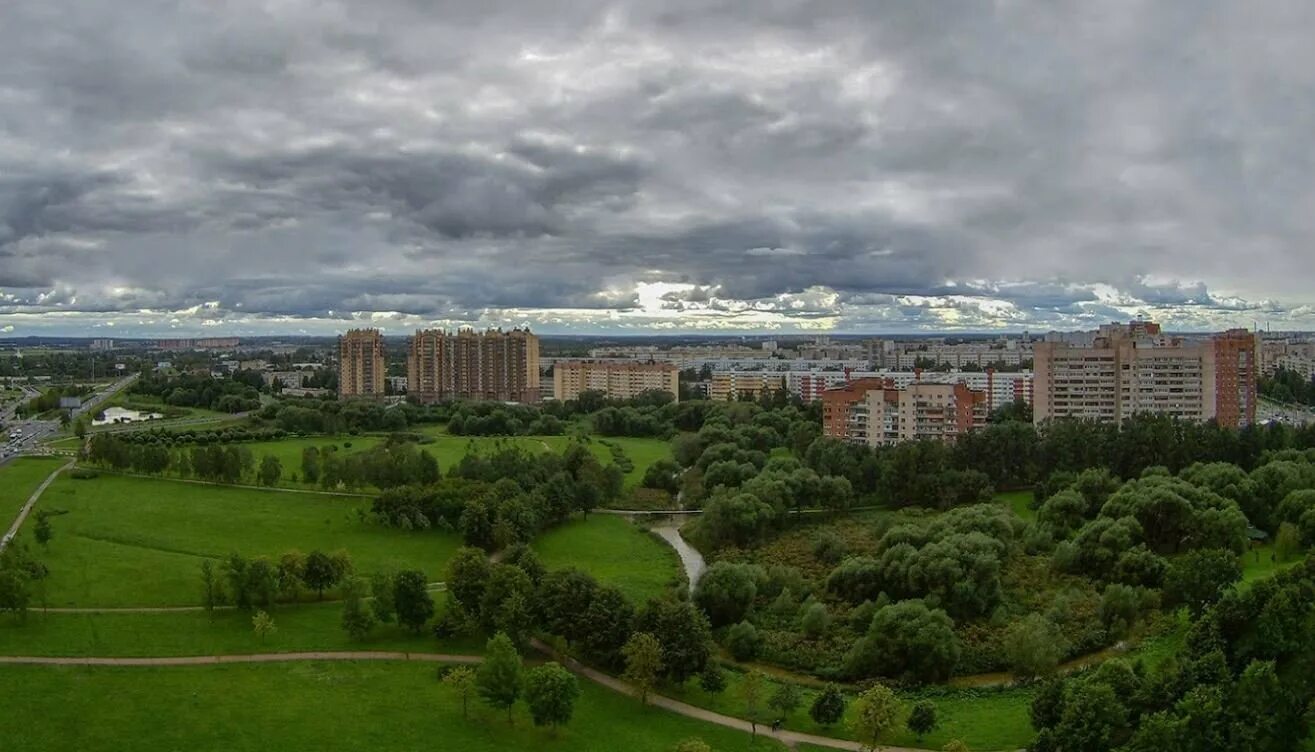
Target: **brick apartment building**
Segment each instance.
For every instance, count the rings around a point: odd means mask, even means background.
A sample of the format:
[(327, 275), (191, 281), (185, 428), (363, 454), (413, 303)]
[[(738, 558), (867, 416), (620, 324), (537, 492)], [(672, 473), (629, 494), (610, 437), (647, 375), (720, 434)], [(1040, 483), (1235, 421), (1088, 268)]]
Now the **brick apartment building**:
[(339, 397), (379, 397), (385, 395), (386, 355), (382, 334), (376, 329), (359, 329), (350, 331), (339, 337)]
[(540, 402), (539, 365), (539, 339), (527, 329), (493, 329), (482, 332), (466, 329), (453, 334), (442, 330), (418, 330), (411, 341), (408, 362), (408, 395), (423, 404), (453, 399), (488, 400), (527, 403)]
[(858, 379), (827, 391), (822, 394), (823, 435), (855, 443), (878, 446), (923, 439), (953, 442), (962, 434), (984, 425), (989, 415), (988, 394), (984, 391), (972, 389), (962, 382), (946, 383), (917, 382), (898, 387), (892, 379), (871, 377)]

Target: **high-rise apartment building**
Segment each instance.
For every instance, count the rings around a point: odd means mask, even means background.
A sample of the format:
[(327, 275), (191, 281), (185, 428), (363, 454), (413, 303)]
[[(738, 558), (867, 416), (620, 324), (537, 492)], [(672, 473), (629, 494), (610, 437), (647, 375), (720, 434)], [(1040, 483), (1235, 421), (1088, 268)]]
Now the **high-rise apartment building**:
[(1166, 336), (1152, 321), (1102, 326), (1088, 344), (1072, 344), (1062, 341), (1046, 341), (1035, 345), (1034, 386), (1034, 419), (1039, 423), (1051, 419), (1074, 418), (1119, 422), (1136, 413), (1156, 413), (1194, 421), (1215, 420), (1226, 428), (1247, 425), (1255, 421), (1257, 364), (1255, 336), (1245, 330), (1232, 330), (1193, 342)]
[(878, 446), (916, 440), (954, 441), (961, 435), (986, 424), (989, 413), (987, 392), (969, 388), (966, 384), (917, 382), (898, 387), (892, 380), (883, 378), (861, 378), (826, 392), (822, 395), (823, 417), (823, 435), (855, 443)]
[(597, 391), (616, 399), (630, 399), (645, 391), (658, 391), (669, 392), (674, 398), (679, 396), (679, 368), (671, 362), (608, 361), (583, 361), (559, 361), (553, 365), (553, 397), (558, 400), (574, 399), (583, 391)]
[(386, 373), (386, 355), (382, 334), (376, 329), (359, 329), (350, 331), (339, 337), (339, 397), (378, 397), (385, 395)]
[(418, 330), (412, 338), (408, 360), (408, 394), (422, 404), (454, 399), (495, 400), (511, 402), (534, 403), (540, 400), (539, 367), (539, 339), (526, 329), (474, 331), (466, 328), (453, 334), (442, 330)]
[(780, 372), (769, 372), (753, 371), (749, 372), (729, 371), (713, 372), (709, 387), (708, 398), (713, 401), (724, 401), (740, 399), (757, 399), (761, 393), (778, 391), (785, 388), (785, 374)]

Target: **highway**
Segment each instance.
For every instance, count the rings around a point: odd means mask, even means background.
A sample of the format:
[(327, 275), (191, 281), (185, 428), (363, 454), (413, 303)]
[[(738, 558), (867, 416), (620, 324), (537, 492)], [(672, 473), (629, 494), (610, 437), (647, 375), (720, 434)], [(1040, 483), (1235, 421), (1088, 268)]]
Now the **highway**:
[[(5, 409), (0, 419), (5, 425), (5, 434), (0, 439), (4, 441), (0, 446), (0, 465), (16, 456), (34, 452), (43, 440), (59, 432), (61, 428), (61, 421), (32, 419), (22, 420), (16, 418), (17, 404)], [(75, 420), (84, 415), (94, 415), (102, 404), (130, 385), (138, 378), (138, 374), (131, 374), (112, 383), (95, 393), (78, 408), (72, 411), (70, 417)], [(24, 384), (23, 389), (27, 398), (39, 396), (40, 391)], [(12, 439), (8, 436), (21, 433)]]

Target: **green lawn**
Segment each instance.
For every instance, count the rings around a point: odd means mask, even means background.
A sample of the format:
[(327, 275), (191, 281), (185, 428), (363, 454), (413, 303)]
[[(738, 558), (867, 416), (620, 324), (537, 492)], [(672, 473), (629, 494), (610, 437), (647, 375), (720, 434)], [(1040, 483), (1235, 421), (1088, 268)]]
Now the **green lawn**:
[(544, 752), (665, 752), (682, 739), (699, 736), (717, 750), (781, 750), (777, 743), (760, 739), (751, 745), (748, 735), (639, 705), (635, 700), (583, 682), (571, 723), (556, 731), (532, 727), (523, 703), (517, 704), (514, 725), (508, 725), (504, 715), (472, 700), (469, 718), (463, 719), (460, 700), (437, 680), (434, 665), (396, 662), (308, 662), (298, 663), (145, 668), (0, 666), (0, 734), (4, 749), (19, 752), (154, 750), (320, 752), (327, 750), (413, 751), (427, 749), (485, 752), (534, 749)]
[[(567, 435), (548, 436), (484, 437), (456, 436), (446, 433), (446, 426), (422, 426), (418, 431), (433, 438), (433, 442), (421, 447), (435, 455), (444, 473), (470, 451), (480, 452), (502, 444), (520, 446), (531, 451), (563, 451), (576, 438)], [(626, 487), (632, 488), (638, 485), (648, 467), (658, 459), (670, 456), (670, 446), (668, 442), (655, 438), (634, 438), (626, 437), (606, 438), (591, 435), (586, 444), (603, 465), (612, 463), (611, 449), (602, 442), (610, 442), (620, 447), (635, 466), (626, 476)]]
[(587, 520), (573, 520), (547, 531), (534, 540), (532, 547), (549, 569), (575, 567), (591, 574), (602, 583), (616, 586), (636, 603), (661, 594), (666, 587), (680, 576), (678, 556), (669, 546), (636, 528), (625, 519), (614, 515), (594, 514)]
[(1036, 512), (1030, 506), (1034, 498), (1031, 490), (1001, 491), (994, 496), (995, 501), (1002, 503), (1014, 511), (1017, 516), (1026, 521), (1035, 520)]
[[(976, 689), (946, 692), (943, 696), (929, 697), (936, 706), (939, 727), (920, 742), (904, 727), (902, 718), (896, 730), (881, 738), (883, 744), (939, 749), (952, 738), (964, 741), (975, 751), (1016, 750), (1029, 744), (1035, 735), (1030, 723), (1031, 692), (1018, 689)], [(676, 691), (664, 687), (660, 691), (695, 705), (742, 717), (746, 714), (741, 692), (743, 673), (727, 670), (728, 689), (717, 695), (706, 694), (694, 680)], [(846, 720), (829, 729), (818, 726), (807, 714), (818, 690), (803, 688), (804, 701), (798, 710), (787, 718), (784, 726), (791, 730), (852, 739), (848, 726), (854, 696), (849, 693)], [(920, 697), (901, 691), (900, 696), (906, 711)], [(763, 697), (770, 697), (776, 685), (768, 681)], [(773, 717), (765, 710), (763, 719), (770, 723)]]
[[(257, 652), (289, 652), (319, 650), (387, 650), (476, 654), (482, 652), (484, 638), (464, 637), (439, 641), (426, 629), (417, 635), (395, 625), (378, 625), (365, 641), (352, 641), (340, 627), (342, 604), (328, 602), (277, 606), (270, 612), (278, 631), (261, 642), (253, 633), (250, 613), (237, 611), (152, 613), (42, 613), (36, 603), (23, 622), (11, 617), (0, 617), (0, 654), (19, 655), (90, 656), (148, 656), (233, 654)], [(442, 592), (432, 593), (440, 610), (445, 601)]]
[(1285, 562), (1279, 562), (1275, 556), (1273, 543), (1252, 548), (1242, 555), (1243, 574), (1242, 583), (1247, 584), (1276, 574), (1301, 562), (1301, 558)]
[[(194, 605), (199, 602), (198, 567), (203, 557), (217, 558), (233, 552), (274, 557), (292, 548), (303, 551), (347, 549), (360, 573), (406, 568), (421, 569), (431, 581), (441, 579), (447, 562), (460, 543), (457, 534), (434, 531), (402, 532), (359, 519), (359, 510), (369, 509), (367, 499), (193, 484), (176, 481), (105, 475), (89, 480), (79, 480), (62, 475), (45, 493), (38, 508), (68, 511), (53, 519), (54, 539), (40, 556), (52, 572), (47, 580), (50, 606)], [(32, 536), (30, 522), (19, 537)]]
[(0, 468), (0, 535), (7, 531), (30, 496), (49, 474), (66, 462), (67, 458), (37, 457), (19, 457)]

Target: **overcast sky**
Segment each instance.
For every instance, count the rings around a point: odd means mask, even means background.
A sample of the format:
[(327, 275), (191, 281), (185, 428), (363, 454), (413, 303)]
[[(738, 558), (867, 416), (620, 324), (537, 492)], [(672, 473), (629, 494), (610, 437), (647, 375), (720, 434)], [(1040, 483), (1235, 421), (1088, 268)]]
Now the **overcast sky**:
[(312, 1), (4, 0), (0, 8), (0, 336), (331, 333), (365, 321), (397, 334), (421, 325), (528, 324), (540, 332), (1045, 330), (1081, 328), (1142, 314), (1184, 331), (1253, 324), (1315, 329), (1315, 2), (1122, 2), (748, 2)]

